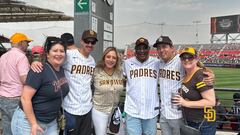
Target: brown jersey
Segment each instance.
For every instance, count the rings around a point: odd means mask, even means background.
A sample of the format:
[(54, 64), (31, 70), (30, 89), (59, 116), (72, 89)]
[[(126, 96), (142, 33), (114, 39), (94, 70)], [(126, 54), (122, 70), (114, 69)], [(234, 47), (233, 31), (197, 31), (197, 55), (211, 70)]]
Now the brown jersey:
[[(203, 81), (204, 74), (203, 73), (203, 69), (200, 69), (196, 71), (189, 80), (185, 82), (183, 81), (182, 87), (181, 90), (182, 96), (185, 100), (196, 101), (203, 99), (200, 93), (213, 88), (212, 86), (207, 86)], [(183, 107), (183, 115), (186, 119), (188, 121), (196, 122), (200, 122), (203, 120), (204, 116), (204, 109), (202, 108), (191, 108)]]

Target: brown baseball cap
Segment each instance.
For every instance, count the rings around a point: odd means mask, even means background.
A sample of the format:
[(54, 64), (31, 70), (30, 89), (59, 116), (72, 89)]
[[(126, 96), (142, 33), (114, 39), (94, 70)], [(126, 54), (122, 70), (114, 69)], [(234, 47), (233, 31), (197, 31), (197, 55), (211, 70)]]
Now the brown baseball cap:
[(85, 30), (82, 35), (82, 40), (84, 40), (88, 38), (93, 38), (97, 41), (98, 41), (97, 37), (97, 33), (95, 31), (91, 30)]
[(153, 46), (153, 47), (157, 47), (159, 45), (163, 44), (167, 44), (172, 46), (173, 44), (171, 40), (168, 36), (160, 36), (156, 41)]
[(137, 40), (135, 43), (135, 46), (142, 45), (142, 44), (145, 45), (149, 46), (149, 44), (148, 40), (142, 37), (141, 37), (138, 39)]

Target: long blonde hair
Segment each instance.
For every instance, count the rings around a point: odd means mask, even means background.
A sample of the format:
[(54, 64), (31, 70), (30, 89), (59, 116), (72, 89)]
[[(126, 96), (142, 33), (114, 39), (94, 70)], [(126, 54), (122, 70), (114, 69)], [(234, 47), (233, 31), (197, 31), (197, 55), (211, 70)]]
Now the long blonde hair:
[(120, 65), (121, 61), (119, 53), (118, 53), (116, 48), (114, 47), (108, 47), (108, 49), (107, 47), (103, 53), (103, 55), (100, 61), (97, 63), (96, 68), (99, 68), (104, 69), (105, 65), (106, 66), (104, 62), (104, 61), (106, 54), (107, 54), (111, 51), (114, 51), (116, 53), (117, 57), (117, 61), (115, 66), (114, 67), (115, 72), (116, 71), (120, 71), (121, 70)]

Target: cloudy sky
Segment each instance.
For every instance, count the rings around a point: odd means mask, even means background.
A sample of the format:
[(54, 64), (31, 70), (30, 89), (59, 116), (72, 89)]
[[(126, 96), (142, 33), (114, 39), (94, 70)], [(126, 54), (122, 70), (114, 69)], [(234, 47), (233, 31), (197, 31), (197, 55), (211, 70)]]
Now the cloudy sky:
[[(134, 42), (138, 38), (142, 36), (149, 39), (150, 43), (153, 43), (161, 34), (170, 36), (175, 44), (197, 43), (209, 43), (210, 39), (210, 17), (240, 14), (240, 0), (115, 0), (115, 13), (114, 17), (115, 21), (115, 33), (114, 45), (120, 48), (124, 48), (125, 45)], [(33, 45), (42, 44), (45, 35), (54, 35), (58, 36), (64, 32), (73, 32), (73, 22), (33, 22), (31, 23), (1, 23), (0, 27), (1, 33), (2, 33), (8, 36), (17, 31), (24, 32), (34, 39)], [(73, 16), (73, 4), (74, 0), (20, 0), (26, 2), (31, 5), (61, 11), (68, 15)], [(199, 21), (197, 28), (195, 21)], [(196, 37), (196, 31), (198, 31), (198, 37)]]

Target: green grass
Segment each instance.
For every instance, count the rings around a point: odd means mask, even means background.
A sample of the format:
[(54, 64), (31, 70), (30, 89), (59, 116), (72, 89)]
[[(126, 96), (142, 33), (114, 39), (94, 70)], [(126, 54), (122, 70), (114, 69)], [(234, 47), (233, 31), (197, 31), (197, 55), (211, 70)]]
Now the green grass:
[[(238, 68), (210, 68), (214, 71), (215, 77), (215, 88), (233, 88), (240, 89), (240, 69)], [(231, 100), (223, 100), (226, 99), (232, 99), (234, 92), (221, 92), (217, 91), (216, 94), (220, 99), (223, 105), (231, 106), (233, 103), (233, 101)]]
[(210, 68), (214, 71), (215, 77), (215, 87), (218, 88), (239, 88), (240, 90), (240, 68)]

